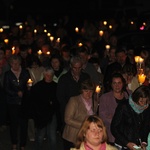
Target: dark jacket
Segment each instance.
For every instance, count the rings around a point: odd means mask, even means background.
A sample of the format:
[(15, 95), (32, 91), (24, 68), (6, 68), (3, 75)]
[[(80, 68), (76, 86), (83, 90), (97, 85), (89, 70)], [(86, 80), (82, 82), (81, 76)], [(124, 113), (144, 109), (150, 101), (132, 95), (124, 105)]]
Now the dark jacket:
[(13, 72), (10, 70), (5, 73), (4, 78), (4, 84), (3, 86), (6, 93), (6, 99), (8, 104), (19, 104), (19, 106), (22, 102), (22, 97), (21, 99), (18, 95), (18, 91), (23, 91), (21, 92), (25, 93), (27, 89), (27, 82), (30, 77), (30, 75), (28, 71), (29, 70), (23, 69), (22, 69), (20, 74), (19, 79), (17, 79)]
[(57, 98), (60, 104), (60, 109), (62, 120), (63, 122), (65, 109), (67, 103), (69, 100), (71, 96), (75, 96), (80, 94), (80, 86), (82, 81), (86, 79), (90, 78), (90, 77), (87, 73), (81, 72), (79, 80), (77, 81), (74, 80), (70, 70), (65, 74), (63, 74), (60, 78), (58, 82), (57, 89)]
[(116, 143), (122, 146), (126, 146), (128, 142), (132, 142), (138, 145), (140, 145), (140, 140), (142, 136), (141, 133), (142, 128), (143, 130), (144, 124), (144, 123), (147, 119), (146, 114), (146, 110), (139, 114), (136, 113), (129, 104), (129, 101), (127, 100), (122, 103), (118, 104), (118, 106), (117, 107), (111, 123), (111, 131), (113, 135), (115, 138), (115, 143)]
[(31, 114), (35, 122), (35, 126), (39, 128), (43, 128), (44, 127), (50, 122), (52, 117), (54, 113), (56, 113), (58, 103), (57, 102), (56, 93), (57, 83), (56, 83), (53, 81), (49, 83), (45, 82), (44, 79), (35, 84), (31, 89), (30, 93), (31, 109)]

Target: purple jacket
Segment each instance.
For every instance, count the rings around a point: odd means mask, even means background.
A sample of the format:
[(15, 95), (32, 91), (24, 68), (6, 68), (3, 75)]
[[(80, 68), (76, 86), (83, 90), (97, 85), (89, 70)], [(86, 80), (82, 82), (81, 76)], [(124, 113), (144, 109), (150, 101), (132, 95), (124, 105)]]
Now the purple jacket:
[[(115, 112), (115, 110), (118, 104), (116, 101), (116, 100), (113, 94), (113, 91), (112, 91), (102, 94), (99, 100), (99, 112), (98, 112), (100, 117), (101, 117), (104, 122), (104, 124), (105, 124), (108, 135), (108, 138), (109, 142), (114, 142), (114, 138), (112, 134), (111, 135), (110, 127), (113, 116)], [(125, 98), (128, 99), (128, 93), (125, 92)], [(129, 92), (130, 95), (131, 93), (131, 91), (127, 91)]]

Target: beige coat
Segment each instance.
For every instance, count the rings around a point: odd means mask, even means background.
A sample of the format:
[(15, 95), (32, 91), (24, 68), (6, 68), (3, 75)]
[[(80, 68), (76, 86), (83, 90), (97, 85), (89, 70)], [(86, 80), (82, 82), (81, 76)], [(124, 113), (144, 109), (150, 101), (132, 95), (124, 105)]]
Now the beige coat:
[[(106, 150), (117, 150), (117, 148), (113, 146), (106, 143)], [(79, 149), (73, 148), (69, 149), (72, 150), (86, 150), (84, 146), (84, 143), (82, 141), (80, 148)]]
[[(81, 99), (80, 96), (73, 96), (75, 97), (71, 97), (66, 106), (65, 113), (65, 117), (64, 119), (66, 124), (64, 129), (62, 137), (68, 141), (72, 142), (73, 143), (77, 142), (76, 141), (77, 134), (80, 128), (82, 123), (87, 116), (89, 115), (84, 104)], [(95, 114), (97, 112), (98, 104), (95, 100), (94, 102), (94, 106), (93, 108)]]

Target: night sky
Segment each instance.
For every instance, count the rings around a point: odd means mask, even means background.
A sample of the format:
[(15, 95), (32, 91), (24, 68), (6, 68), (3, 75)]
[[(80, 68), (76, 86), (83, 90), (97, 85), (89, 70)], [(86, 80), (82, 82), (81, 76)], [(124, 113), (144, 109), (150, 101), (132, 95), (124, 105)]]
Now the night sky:
[(0, 0), (0, 20), (19, 20), (23, 19), (30, 14), (33, 16), (35, 16), (39, 15), (46, 19), (49, 17), (53, 18), (58, 17), (60, 17), (67, 14), (68, 15), (78, 18), (86, 17), (93, 18), (93, 19), (107, 16), (110, 17), (114, 16), (118, 10), (118, 14), (120, 14), (120, 11), (125, 11), (130, 15), (136, 15), (139, 8), (145, 10), (146, 10), (144, 7), (149, 5), (144, 2), (150, 3), (150, 1), (148, 0), (139, 1), (133, 0), (111, 0), (113, 1), (107, 0), (52, 0), (22, 0)]

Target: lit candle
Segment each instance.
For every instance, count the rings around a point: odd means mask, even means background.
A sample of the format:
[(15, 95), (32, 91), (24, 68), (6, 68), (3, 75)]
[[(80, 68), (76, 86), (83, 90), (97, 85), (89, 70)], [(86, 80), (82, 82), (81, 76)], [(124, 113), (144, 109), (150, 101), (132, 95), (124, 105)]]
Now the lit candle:
[(60, 38), (57, 38), (56, 42), (59, 43), (60, 43)]
[(133, 21), (130, 22), (133, 26), (134, 22)]
[(28, 83), (28, 86), (32, 86), (33, 81), (30, 79), (29, 79), (27, 83)]
[(12, 54), (15, 54), (15, 46), (13, 46), (12, 49)]
[(21, 25), (19, 25), (19, 29), (22, 29), (24, 27)]
[(50, 40), (51, 42), (55, 39), (54, 38), (53, 36), (50, 36)]
[(144, 60), (141, 56), (139, 59), (139, 63), (143, 63)]
[(110, 45), (106, 45), (105, 47), (108, 52), (110, 48)]
[(136, 63), (139, 63), (140, 56), (135, 56), (134, 59)]
[(100, 86), (96, 86), (96, 92), (95, 90), (96, 93), (100, 93), (101, 89)]
[(112, 25), (109, 25), (109, 29), (112, 29)]
[(7, 45), (9, 41), (9, 39), (4, 39), (4, 41)]
[(47, 37), (48, 35), (50, 38), (51, 34), (52, 33), (47, 33)]
[(76, 26), (75, 30), (78, 34), (79, 31), (79, 28), (77, 27)]
[(141, 74), (138, 75), (138, 80), (141, 86), (144, 82), (146, 77), (146, 75), (142, 74)]
[(48, 30), (44, 29), (44, 32), (47, 33), (47, 31)]
[(47, 51), (46, 54), (49, 55), (50, 55), (50, 51)]
[(81, 47), (83, 45), (80, 41), (80, 43), (78, 43), (78, 46)]
[(37, 30), (35, 28), (34, 31), (35, 35), (37, 32)]
[(99, 33), (100, 36), (103, 36), (104, 33), (103, 30), (100, 30)]
[(3, 28), (0, 28), (0, 32), (3, 32)]
[(40, 49), (37, 53), (39, 54), (37, 55), (41, 55), (42, 53), (42, 51)]
[(107, 21), (104, 21), (103, 24), (106, 25), (107, 25)]

